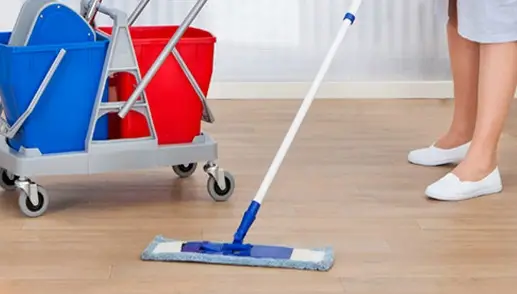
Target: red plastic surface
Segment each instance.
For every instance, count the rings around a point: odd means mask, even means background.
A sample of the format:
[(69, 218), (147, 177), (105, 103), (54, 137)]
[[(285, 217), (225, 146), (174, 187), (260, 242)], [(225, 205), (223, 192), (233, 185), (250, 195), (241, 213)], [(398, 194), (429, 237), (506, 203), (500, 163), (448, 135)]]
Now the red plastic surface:
[[(198, 96), (174, 57), (170, 54), (168, 58), (151, 81), (145, 90), (150, 106), (152, 117), (160, 145), (169, 144), (190, 143), (201, 131), (201, 125), (203, 106)], [(197, 28), (188, 28), (176, 47), (206, 97), (208, 92), (213, 72), (214, 50), (216, 39), (211, 33)], [(143, 27), (131, 27), (130, 30), (140, 70), (143, 77), (176, 31), (179, 26), (145, 26)], [(119, 138), (135, 138), (149, 136), (149, 131), (145, 117), (135, 112), (131, 112), (123, 119), (118, 121), (119, 127), (111, 127), (112, 130), (117, 130)], [(136, 85), (135, 79), (131, 74), (120, 73), (113, 79), (117, 89), (118, 101), (126, 101), (133, 92)], [(98, 28), (111, 35), (111, 28)], [(114, 123), (113, 118), (110, 123)]]

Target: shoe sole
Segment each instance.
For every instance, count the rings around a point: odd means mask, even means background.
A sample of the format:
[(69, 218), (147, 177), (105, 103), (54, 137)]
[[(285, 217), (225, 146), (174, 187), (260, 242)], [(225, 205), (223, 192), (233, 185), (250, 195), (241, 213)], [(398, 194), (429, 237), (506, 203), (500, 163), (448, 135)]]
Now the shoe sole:
[(425, 191), (425, 194), (428, 198), (439, 201), (443, 201), (454, 202), (461, 201), (478, 198), (478, 197), (487, 196), (500, 193), (503, 190), (502, 185), (501, 187), (495, 188), (488, 188), (477, 191), (476, 192), (473, 196), (462, 197), (457, 199), (447, 199), (443, 198), (438, 195), (430, 193), (427, 192), (429, 191)]
[(408, 160), (408, 162), (414, 165), (425, 166), (429, 167), (440, 166), (449, 165), (451, 164), (456, 165), (460, 163), (463, 159), (464, 158), (457, 160), (447, 160), (430, 163), (426, 163)]

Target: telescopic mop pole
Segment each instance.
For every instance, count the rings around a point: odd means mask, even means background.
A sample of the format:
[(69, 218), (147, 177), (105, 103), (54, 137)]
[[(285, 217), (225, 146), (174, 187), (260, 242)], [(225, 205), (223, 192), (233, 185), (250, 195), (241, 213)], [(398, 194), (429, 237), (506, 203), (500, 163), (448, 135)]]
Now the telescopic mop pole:
[(289, 130), (286, 135), (260, 186), (256, 195), (245, 213), (241, 222), (234, 236), (233, 244), (242, 244), (246, 235), (254, 221), (262, 203), (287, 153), (305, 117), (326, 74), (349, 28), (355, 21), (357, 12), (363, 0), (353, 0), (351, 6), (344, 16), (343, 22), (334, 41), (323, 62), (292, 123)]

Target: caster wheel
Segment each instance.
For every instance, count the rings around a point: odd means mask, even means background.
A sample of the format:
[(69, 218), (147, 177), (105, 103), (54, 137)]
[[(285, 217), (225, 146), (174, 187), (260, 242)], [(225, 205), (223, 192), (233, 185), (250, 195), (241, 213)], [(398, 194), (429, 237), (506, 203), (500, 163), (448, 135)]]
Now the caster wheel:
[(186, 178), (190, 176), (195, 172), (197, 167), (197, 163), (191, 163), (187, 165), (177, 165), (172, 167), (174, 172), (181, 178)]
[(38, 217), (44, 214), (48, 207), (49, 202), (49, 198), (48, 194), (45, 189), (38, 185), (38, 204), (33, 204), (30, 199), (29, 195), (22, 190), (20, 192), (18, 202), (20, 209), (22, 213), (29, 217)]
[(15, 182), (19, 177), (2, 168), (0, 168), (0, 185), (4, 190), (8, 191), (12, 191), (16, 189)]
[(210, 176), (207, 182), (207, 187), (209, 195), (217, 202), (227, 201), (232, 195), (235, 187), (235, 181), (232, 175), (228, 172), (224, 170), (224, 178), (226, 186), (224, 190), (220, 188), (216, 181), (214, 177)]

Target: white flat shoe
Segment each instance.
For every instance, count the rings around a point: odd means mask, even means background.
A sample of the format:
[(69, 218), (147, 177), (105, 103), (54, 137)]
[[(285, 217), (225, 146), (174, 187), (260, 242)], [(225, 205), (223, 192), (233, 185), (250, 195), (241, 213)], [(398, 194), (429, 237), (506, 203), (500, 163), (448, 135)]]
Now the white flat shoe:
[(498, 168), (495, 168), (493, 172), (492, 172), (482, 180), (476, 182), (466, 181), (461, 181), (457, 176), (452, 173), (449, 173), (439, 180), (428, 186), (425, 192), (426, 196), (435, 200), (448, 201), (458, 201), (465, 200), (482, 196), (501, 192), (503, 188), (500, 174)]
[(434, 144), (429, 147), (415, 150), (411, 151), (408, 155), (408, 161), (413, 164), (425, 166), (435, 166), (451, 164), (456, 164), (462, 161), (465, 157), (467, 153), (470, 146), (470, 142), (451, 149), (445, 149), (439, 148), (434, 146)]

